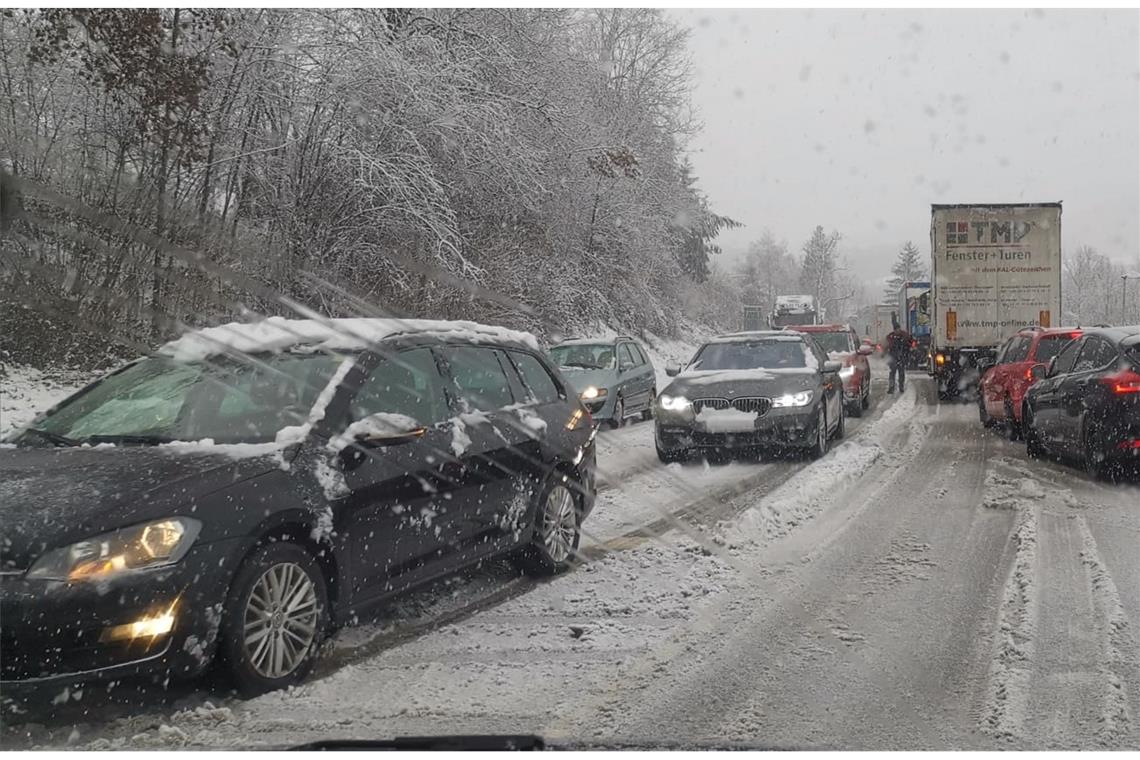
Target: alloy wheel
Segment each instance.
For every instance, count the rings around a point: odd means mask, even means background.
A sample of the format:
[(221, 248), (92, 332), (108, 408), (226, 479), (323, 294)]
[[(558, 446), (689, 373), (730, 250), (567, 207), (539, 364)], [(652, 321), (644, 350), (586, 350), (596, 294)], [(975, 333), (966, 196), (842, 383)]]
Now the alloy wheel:
[(297, 668), (308, 655), (317, 635), (318, 623), (318, 598), (312, 579), (303, 568), (291, 561), (274, 565), (265, 571), (253, 586), (246, 605), (243, 623), (243, 648), (251, 667), (261, 676), (273, 679), (282, 678)]
[(542, 529), (542, 538), (544, 546), (551, 559), (558, 564), (565, 562), (574, 549), (575, 536), (577, 529), (577, 522), (573, 497), (568, 489), (561, 483), (551, 489), (544, 505)]

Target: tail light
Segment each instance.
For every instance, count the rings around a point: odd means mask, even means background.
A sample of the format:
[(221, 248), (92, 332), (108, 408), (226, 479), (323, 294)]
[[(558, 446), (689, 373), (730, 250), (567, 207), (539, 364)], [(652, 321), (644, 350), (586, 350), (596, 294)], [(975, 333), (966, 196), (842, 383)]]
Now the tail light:
[(1130, 370), (1122, 370), (1122, 371), (1109, 375), (1103, 378), (1103, 382), (1116, 394), (1125, 394), (1140, 393), (1140, 374)]
[(1034, 379), (1032, 371), (1032, 367), (1028, 367), (1025, 372), (1024, 378), (1027, 382), (1032, 383), (1034, 382)]

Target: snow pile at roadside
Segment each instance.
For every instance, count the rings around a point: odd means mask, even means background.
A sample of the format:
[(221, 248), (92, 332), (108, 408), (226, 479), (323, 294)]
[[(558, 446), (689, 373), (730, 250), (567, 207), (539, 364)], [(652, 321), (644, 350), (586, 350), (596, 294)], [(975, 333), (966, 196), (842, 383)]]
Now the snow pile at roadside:
[(44, 411), (86, 385), (102, 373), (69, 373), (47, 372), (23, 365), (0, 364), (0, 438), (12, 430), (28, 423), (39, 413)]
[(905, 424), (913, 416), (914, 406), (900, 399), (870, 425), (861, 436), (838, 444), (828, 456), (801, 470), (776, 490), (745, 511), (733, 522), (723, 526), (715, 540), (731, 547), (746, 545), (762, 545), (785, 535), (823, 510), (828, 503), (842, 496), (844, 486), (862, 475), (878, 463), (885, 453), (882, 441), (885, 434)]

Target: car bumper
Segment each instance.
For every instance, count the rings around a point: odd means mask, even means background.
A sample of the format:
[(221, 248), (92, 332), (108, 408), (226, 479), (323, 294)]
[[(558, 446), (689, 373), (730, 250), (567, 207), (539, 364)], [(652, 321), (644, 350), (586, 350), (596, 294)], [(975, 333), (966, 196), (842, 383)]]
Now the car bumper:
[(731, 431), (720, 431), (710, 430), (691, 415), (682, 415), (659, 411), (656, 423), (656, 443), (662, 451), (678, 451), (703, 448), (797, 448), (811, 446), (816, 441), (819, 403), (802, 408), (772, 409), (765, 414), (757, 417), (751, 430)]
[(596, 421), (607, 421), (613, 418), (615, 404), (613, 395), (608, 395), (602, 398), (589, 401), (583, 400), (581, 401), (590, 413), (592, 418)]
[[(204, 669), (212, 657), (231, 571), (231, 560), (240, 538), (194, 548), (177, 566), (134, 572), (100, 583), (33, 580), (13, 575), (0, 576), (0, 684), (5, 690), (154, 674), (190, 677)], [(173, 621), (168, 633), (111, 639), (112, 629), (166, 615)]]

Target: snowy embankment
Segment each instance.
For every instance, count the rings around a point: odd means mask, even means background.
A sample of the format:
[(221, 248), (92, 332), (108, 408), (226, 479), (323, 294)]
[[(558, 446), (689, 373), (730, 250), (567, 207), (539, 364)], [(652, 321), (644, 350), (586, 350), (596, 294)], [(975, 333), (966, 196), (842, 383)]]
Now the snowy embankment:
[(35, 417), (37, 413), (45, 411), (59, 401), (91, 382), (100, 373), (59, 372), (47, 372), (21, 365), (0, 364), (0, 438), (13, 429), (23, 426)]

